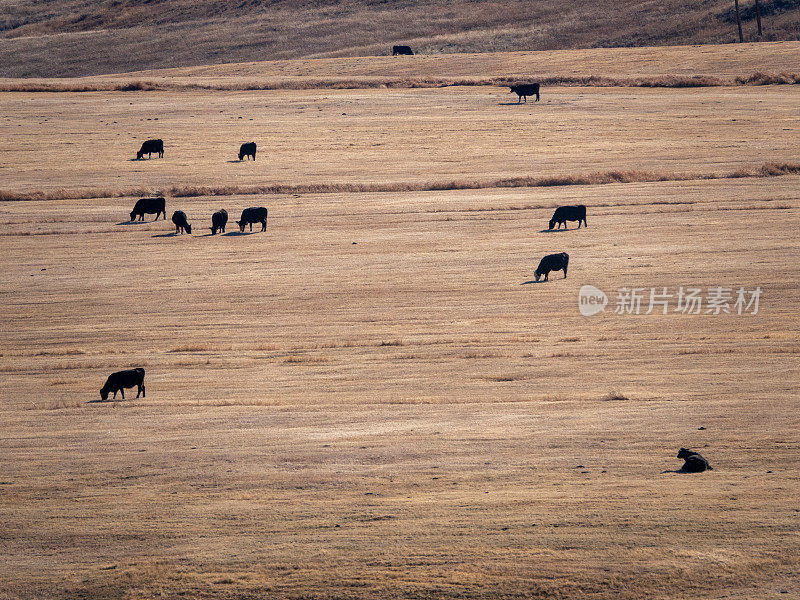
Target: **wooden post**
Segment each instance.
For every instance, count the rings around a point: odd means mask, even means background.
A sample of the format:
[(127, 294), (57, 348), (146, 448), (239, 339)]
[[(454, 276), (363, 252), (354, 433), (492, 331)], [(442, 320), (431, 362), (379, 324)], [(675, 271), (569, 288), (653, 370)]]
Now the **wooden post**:
[(738, 29), (739, 38), (739, 42), (743, 44), (743, 37), (742, 28), (739, 9), (739, 5), (738, 0), (734, 0), (736, 17)]
[(757, 21), (758, 35), (760, 38), (762, 35), (762, 29), (761, 16), (759, 0), (755, 0), (756, 17)]

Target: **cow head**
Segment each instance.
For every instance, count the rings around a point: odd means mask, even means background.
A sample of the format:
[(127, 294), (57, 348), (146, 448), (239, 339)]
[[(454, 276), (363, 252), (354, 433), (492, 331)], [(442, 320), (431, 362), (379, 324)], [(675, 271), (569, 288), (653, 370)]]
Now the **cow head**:
[(240, 228), (240, 232), (244, 232), (246, 224), (247, 223), (243, 220), (239, 221), (236, 221)]
[(188, 234), (191, 234), (191, 225), (187, 223), (185, 226), (185, 229)]
[(100, 389), (101, 400), (106, 401), (107, 399), (109, 394), (109, 390), (105, 387), (104, 387)]
[(551, 219), (549, 222), (549, 228), (551, 231), (554, 227), (556, 223), (555, 219)]
[(537, 282), (539, 282), (541, 275), (541, 274), (537, 269), (534, 274), (536, 283)]
[(130, 214), (130, 220), (133, 221), (135, 220), (136, 216), (136, 212), (134, 211), (133, 210)]
[(241, 161), (242, 161), (245, 155), (243, 152), (240, 152), (238, 156), (240, 162)]

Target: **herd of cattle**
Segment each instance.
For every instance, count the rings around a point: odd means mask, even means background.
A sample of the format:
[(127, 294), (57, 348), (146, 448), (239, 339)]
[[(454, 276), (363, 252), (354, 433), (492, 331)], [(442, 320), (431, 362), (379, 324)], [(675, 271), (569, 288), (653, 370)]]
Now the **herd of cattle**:
[[(166, 221), (166, 199), (162, 197), (154, 197), (150, 198), (139, 198), (130, 214), (130, 221), (144, 221), (144, 214), (156, 214), (155, 221), (162, 215)], [(267, 207), (250, 207), (242, 211), (240, 220), (236, 221), (242, 233), (249, 224), (251, 232), (254, 224), (260, 223), (262, 227), (261, 232), (265, 231), (267, 226), (268, 211)], [(210, 229), (213, 235), (219, 232), (224, 233), (228, 219), (228, 212), (224, 209), (220, 209), (212, 215)], [(192, 228), (184, 211), (178, 210), (172, 214), (172, 221), (176, 228), (176, 234), (183, 233), (191, 234)]]
[[(107, 400), (109, 393), (113, 392), (115, 399), (117, 391), (121, 392), (124, 400), (124, 388), (138, 386), (137, 398), (145, 395), (144, 378), (144, 369), (136, 368), (129, 370), (112, 373), (100, 391), (102, 400)], [(561, 206), (556, 209), (549, 223), (549, 230), (561, 229), (562, 224), (566, 230), (568, 221), (578, 221), (578, 230), (582, 226), (588, 227), (586, 219), (586, 207), (582, 205), (575, 206)], [(130, 213), (130, 221), (144, 221), (145, 214), (155, 214), (155, 222), (162, 216), (166, 221), (166, 199), (162, 196), (139, 199)], [(546, 255), (542, 258), (535, 272), (535, 276), (537, 283), (542, 276), (546, 282), (550, 272), (562, 270), (566, 279), (569, 259), (569, 255), (565, 252)], [(268, 209), (264, 207), (250, 207), (242, 211), (240, 220), (236, 221), (242, 233), (248, 225), (251, 232), (254, 224), (260, 223), (264, 232), (267, 226)], [(156, 153), (160, 159), (164, 157), (164, 144), (162, 139), (152, 139), (144, 142), (137, 154), (137, 160), (142, 160), (146, 153), (150, 159)], [(509, 90), (519, 96), (518, 103), (534, 95), (539, 102), (539, 83), (511, 85)], [(191, 235), (192, 227), (185, 212), (176, 209), (171, 219), (176, 228), (176, 234), (186, 233)], [(224, 209), (220, 209), (211, 216), (211, 235), (215, 235), (219, 232), (224, 233), (228, 220), (228, 212)], [(251, 158), (255, 161), (257, 147), (255, 141), (241, 144), (238, 156), (240, 161)], [(393, 55), (414, 55), (409, 46), (393, 46)]]

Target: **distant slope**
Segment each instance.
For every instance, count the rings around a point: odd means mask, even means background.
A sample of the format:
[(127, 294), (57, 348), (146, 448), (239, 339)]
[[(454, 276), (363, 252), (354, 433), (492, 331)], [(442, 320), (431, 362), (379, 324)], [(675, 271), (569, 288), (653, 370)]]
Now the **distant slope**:
[[(730, 0), (704, 0), (694, 3), (675, 0), (638, 0), (627, 2), (604, 0), (507, 0), (352, 0), (332, 3), (310, 0), (19, 0), (4, 4), (0, 17), (0, 77), (80, 76), (158, 68), (294, 58), (379, 55), (388, 53), (393, 43), (409, 43), (416, 51), (427, 54), (733, 42), (737, 38)], [(800, 0), (762, 0), (765, 40), (800, 40)], [(755, 17), (751, 0), (741, 0), (746, 39), (755, 40)]]

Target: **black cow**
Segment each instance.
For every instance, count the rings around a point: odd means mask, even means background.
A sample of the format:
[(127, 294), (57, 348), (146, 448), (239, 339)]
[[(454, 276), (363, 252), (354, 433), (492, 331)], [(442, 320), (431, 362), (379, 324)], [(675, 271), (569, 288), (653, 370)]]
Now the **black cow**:
[(225, 233), (225, 227), (228, 220), (228, 214), (225, 209), (221, 209), (212, 215), (212, 225), (210, 228), (213, 236), (219, 231)]
[(415, 55), (410, 46), (405, 45), (393, 45), (392, 56), (399, 55)]
[(264, 207), (249, 207), (251, 208), (244, 209), (241, 216), (241, 220), (237, 221), (241, 232), (244, 232), (246, 225), (250, 224), (250, 231), (252, 231), (252, 227), (254, 223), (261, 223), (262, 227), (262, 232), (266, 230), (267, 224), (268, 209)]
[(686, 460), (680, 471), (687, 473), (698, 473), (707, 470), (713, 470), (706, 459), (698, 453), (686, 448), (680, 448), (677, 458)]
[(544, 275), (544, 281), (548, 281), (548, 273), (552, 271), (564, 270), (564, 278), (566, 278), (569, 258), (568, 254), (564, 252), (547, 255), (542, 258), (535, 272), (536, 281), (538, 282), (541, 276)]
[(182, 211), (178, 210), (173, 213), (172, 217), (172, 221), (176, 227), (176, 234), (181, 233), (185, 230), (186, 233), (191, 234), (191, 226), (188, 222), (186, 214)]
[(164, 147), (162, 139), (157, 139), (153, 140), (148, 140), (143, 143), (137, 154), (137, 160), (141, 160), (146, 152), (151, 159), (151, 153), (158, 153), (158, 158), (163, 158), (164, 152)]
[(561, 206), (556, 209), (549, 223), (549, 229), (552, 230), (557, 223), (560, 230), (562, 223), (565, 229), (567, 228), (567, 221), (578, 221), (578, 229), (580, 229), (582, 222), (587, 228), (588, 226), (586, 219), (586, 209), (585, 205), (576, 205), (572, 206)]
[(113, 391), (115, 400), (117, 391), (122, 392), (122, 398), (124, 401), (124, 388), (130, 388), (138, 385), (137, 399), (141, 393), (141, 396), (145, 397), (145, 390), (144, 381), (145, 371), (142, 367), (113, 373), (109, 376), (103, 387), (99, 390), (103, 401), (107, 400), (109, 393)]
[(152, 198), (140, 198), (135, 205), (133, 210), (130, 214), (131, 221), (135, 221), (137, 216), (139, 221), (144, 221), (144, 214), (156, 214), (155, 220), (158, 220), (159, 215), (163, 213), (164, 220), (166, 219), (165, 202), (165, 197), (154, 197)]
[(527, 96), (532, 95), (536, 95), (536, 101), (538, 102), (540, 98), (539, 93), (540, 83), (532, 83), (530, 84), (519, 84), (510, 86), (510, 92), (518, 94), (519, 97), (518, 102), (519, 104), (524, 97), (527, 103)]
[(256, 154), (256, 142), (251, 142), (249, 143), (243, 143), (240, 147), (239, 155), (238, 156), (241, 162), (244, 158), (252, 156), (252, 159), (255, 160)]

